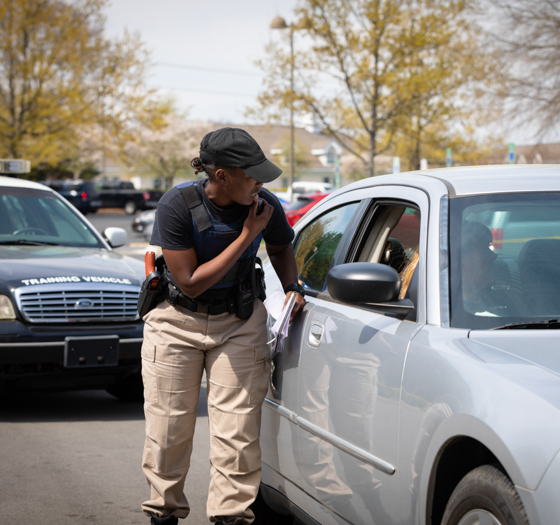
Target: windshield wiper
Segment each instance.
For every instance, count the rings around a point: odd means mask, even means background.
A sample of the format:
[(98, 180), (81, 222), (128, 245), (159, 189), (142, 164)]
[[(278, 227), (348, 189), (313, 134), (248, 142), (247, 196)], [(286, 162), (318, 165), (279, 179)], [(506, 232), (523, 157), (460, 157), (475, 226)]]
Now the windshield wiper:
[(560, 329), (560, 319), (551, 319), (549, 320), (537, 321), (529, 322), (513, 323), (493, 328), (491, 330), (510, 329)]
[(18, 240), (0, 241), (0, 245), (29, 245), (38, 246), (45, 245), (58, 246), (59, 244), (57, 243), (33, 240), (17, 239)]

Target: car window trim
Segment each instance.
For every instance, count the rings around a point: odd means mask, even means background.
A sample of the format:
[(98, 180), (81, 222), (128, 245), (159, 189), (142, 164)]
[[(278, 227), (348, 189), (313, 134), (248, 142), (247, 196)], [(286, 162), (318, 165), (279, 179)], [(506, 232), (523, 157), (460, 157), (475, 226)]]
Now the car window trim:
[[(349, 222), (333, 256), (329, 270), (333, 267), (339, 264), (346, 259), (346, 255), (350, 246), (353, 244), (353, 241), (359, 229), (360, 224), (363, 222), (363, 216), (369, 210), (371, 198), (366, 198), (361, 201), (358, 206)], [(353, 204), (350, 200), (346, 205)]]

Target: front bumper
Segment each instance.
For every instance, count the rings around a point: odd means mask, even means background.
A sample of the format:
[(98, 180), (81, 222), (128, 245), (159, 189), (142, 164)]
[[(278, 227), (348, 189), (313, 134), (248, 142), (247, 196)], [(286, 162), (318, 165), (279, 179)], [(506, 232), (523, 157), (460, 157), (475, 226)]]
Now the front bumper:
[(552, 461), (540, 482), (536, 490), (528, 490), (520, 487), (516, 487), (527, 513), (531, 525), (548, 525), (557, 523), (560, 515), (560, 498), (558, 497), (560, 493), (560, 451)]
[[(18, 321), (0, 323), (0, 387), (4, 389), (69, 389), (104, 388), (140, 371), (140, 360), (143, 337), (143, 322), (109, 325), (88, 325), (29, 326)], [(119, 336), (118, 364), (114, 366), (90, 366), (82, 368), (65, 368), (64, 363), (65, 337), (89, 338), (93, 341), (107, 335)]]
[[(63, 363), (65, 342), (63, 341), (56, 341), (54, 342), (34, 342), (12, 343), (0, 343), (0, 365), (11, 364), (28, 364)], [(119, 339), (119, 360), (139, 359), (143, 338)], [(95, 339), (94, 335), (91, 339)]]

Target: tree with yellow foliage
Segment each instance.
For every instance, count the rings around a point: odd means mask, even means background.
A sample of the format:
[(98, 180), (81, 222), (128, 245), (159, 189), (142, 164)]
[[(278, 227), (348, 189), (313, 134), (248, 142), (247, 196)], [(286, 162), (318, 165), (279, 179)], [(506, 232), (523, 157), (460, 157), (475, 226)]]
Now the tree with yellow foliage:
[(138, 37), (126, 33), (121, 39), (109, 40), (103, 34), (105, 20), (101, 12), (106, 0), (1, 0), (0, 5), (0, 157), (28, 158), (34, 163), (48, 163), (55, 164), (74, 157), (85, 137), (98, 139), (100, 149), (103, 142), (114, 144), (126, 141), (134, 122), (157, 122), (159, 106), (145, 84), (146, 52)]
[[(381, 154), (394, 152), (395, 142), (405, 140), (413, 143), (411, 164), (417, 165), (426, 131), (444, 125), (451, 130), (461, 116), (473, 112), (474, 86), (490, 79), (492, 62), (484, 50), (479, 48), (476, 29), (469, 15), (476, 6), (476, 0), (303, 0), (295, 13), (301, 19), (297, 25), (308, 38), (301, 38), (299, 49), (293, 56), (274, 43), (267, 48), (267, 57), (259, 63), (268, 73), (257, 111), (275, 120), (293, 104), (298, 111), (313, 112), (319, 117), (326, 131), (339, 141), (340, 145), (362, 162), (365, 172), (372, 177), (375, 173), (375, 157)], [(293, 91), (287, 80), (294, 59), (296, 74)]]

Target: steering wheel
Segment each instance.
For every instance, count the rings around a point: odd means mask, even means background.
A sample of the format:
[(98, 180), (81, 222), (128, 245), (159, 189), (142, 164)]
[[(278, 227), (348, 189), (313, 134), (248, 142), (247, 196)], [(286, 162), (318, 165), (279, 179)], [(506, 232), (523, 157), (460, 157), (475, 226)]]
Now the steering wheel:
[(31, 232), (36, 232), (40, 234), (49, 235), (49, 233), (43, 229), (36, 227), (27, 227), (15, 231), (14, 230), (13, 235), (17, 235), (22, 233)]

